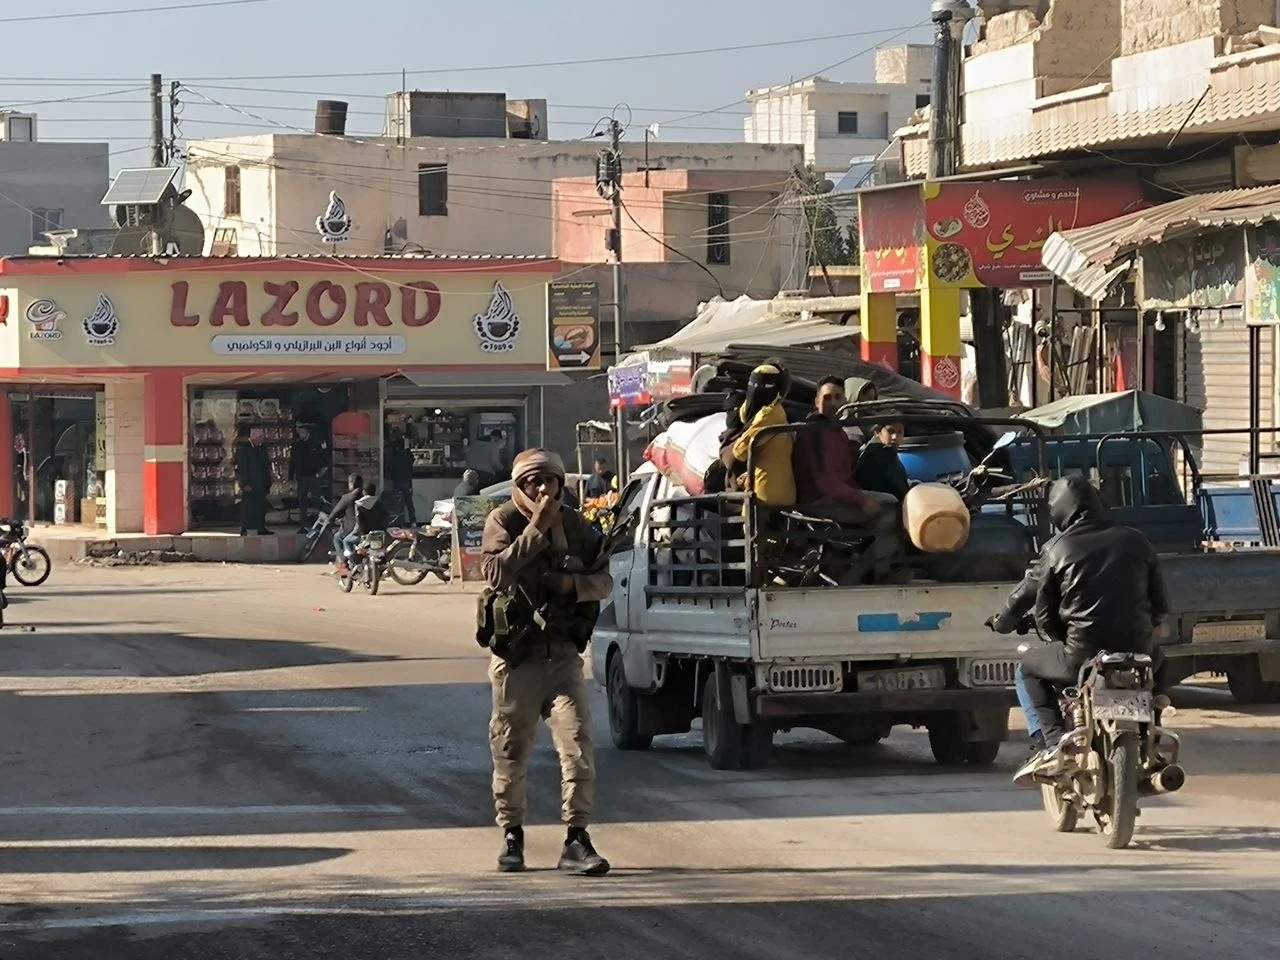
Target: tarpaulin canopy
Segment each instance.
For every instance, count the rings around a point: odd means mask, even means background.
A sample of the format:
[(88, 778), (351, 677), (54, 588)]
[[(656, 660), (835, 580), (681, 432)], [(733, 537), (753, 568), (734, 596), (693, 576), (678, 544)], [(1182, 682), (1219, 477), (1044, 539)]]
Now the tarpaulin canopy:
[(1191, 406), (1147, 392), (1133, 390), (1120, 392), (1071, 396), (1034, 409), (1021, 415), (1023, 419), (1039, 424), (1047, 429), (1069, 435), (1100, 435), (1115, 432), (1142, 432), (1196, 433), (1203, 430), (1202, 412)]
[(757, 300), (744, 296), (732, 301), (716, 300), (709, 301), (691, 322), (670, 337), (656, 343), (638, 346), (634, 349), (660, 356), (667, 354), (717, 353), (734, 343), (747, 343), (768, 346), (798, 346), (857, 336), (859, 329), (855, 326), (844, 326), (801, 314), (777, 314), (773, 301)]

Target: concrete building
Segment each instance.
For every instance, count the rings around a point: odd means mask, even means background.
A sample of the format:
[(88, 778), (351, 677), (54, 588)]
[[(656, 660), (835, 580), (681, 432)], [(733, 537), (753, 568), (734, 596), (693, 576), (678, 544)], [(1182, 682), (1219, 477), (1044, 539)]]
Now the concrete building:
[(887, 149), (895, 130), (907, 123), (915, 112), (929, 102), (932, 49), (926, 46), (908, 45), (876, 51), (876, 81), (869, 83), (837, 82), (822, 77), (749, 91), (746, 98), (751, 111), (744, 123), (744, 139), (749, 143), (798, 144), (804, 148), (804, 160), (826, 175), (845, 173), (854, 159), (875, 157)]
[(34, 114), (0, 111), (0, 255), (22, 255), (33, 245), (43, 246), (49, 243), (44, 231), (74, 228), (100, 228), (109, 226), (108, 211), (100, 203), (109, 185), (109, 145), (104, 143), (41, 142), (38, 138), (38, 119)]
[[(773, 297), (789, 278), (803, 276), (804, 262), (794, 263), (797, 248), (794, 239), (800, 223), (779, 204), (792, 177), (789, 165), (768, 172), (675, 169), (623, 174), (623, 195), (626, 211), (622, 221), (622, 245), (625, 263), (626, 343), (649, 342), (667, 336), (695, 315), (699, 303), (718, 295), (731, 300), (743, 294), (762, 299)], [(570, 272), (599, 261), (605, 252), (605, 231), (611, 224), (609, 204), (596, 193), (594, 177), (562, 178), (554, 184), (555, 256)], [(609, 267), (588, 271), (610, 291)], [(799, 149), (793, 148), (792, 162), (799, 161)]]
[[(542, 101), (506, 101), (504, 95), (458, 94), (466, 103), (451, 101), (444, 95), (415, 92), (389, 98), (384, 134), (407, 122), (411, 132), (432, 131), (430, 136), (350, 136), (301, 132), (197, 141), (189, 145), (186, 184), (193, 192), (187, 204), (204, 222), (209, 253), (251, 255), (303, 254), (331, 251), (347, 255), (373, 255), (409, 251), (455, 254), (552, 255), (555, 245), (552, 185), (558, 178), (593, 176), (602, 140), (553, 142), (537, 139), (546, 124)], [(796, 148), (770, 143), (649, 143), (649, 167), (698, 171), (721, 170), (777, 173), (798, 159)], [(316, 223), (329, 206), (334, 193), (350, 222), (342, 233), (323, 236)], [(623, 141), (623, 169), (634, 170), (645, 164), (644, 142)], [(502, 117), (483, 118), (502, 103)], [(469, 136), (443, 136), (453, 129)]]

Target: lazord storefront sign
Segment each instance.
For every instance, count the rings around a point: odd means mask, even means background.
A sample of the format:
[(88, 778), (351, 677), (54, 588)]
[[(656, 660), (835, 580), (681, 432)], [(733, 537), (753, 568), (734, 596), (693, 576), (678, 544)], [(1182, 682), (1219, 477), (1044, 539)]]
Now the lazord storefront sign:
[(230, 280), (219, 283), (212, 302), (201, 304), (193, 297), (190, 283), (184, 280), (171, 283), (172, 296), (169, 317), (173, 327), (226, 326), (296, 327), (300, 324), (324, 328), (334, 326), (349, 318), (356, 327), (389, 327), (397, 325), (414, 328), (428, 325), (440, 316), (442, 305), (441, 289), (432, 281), (420, 280), (399, 284), (378, 280), (359, 281), (348, 287), (326, 279), (317, 280), (305, 286), (296, 280), (279, 281), (267, 279), (253, 284), (243, 280)]

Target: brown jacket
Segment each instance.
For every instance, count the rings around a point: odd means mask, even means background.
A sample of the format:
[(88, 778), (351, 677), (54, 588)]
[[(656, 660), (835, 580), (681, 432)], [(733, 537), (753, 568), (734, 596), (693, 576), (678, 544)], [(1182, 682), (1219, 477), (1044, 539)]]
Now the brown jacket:
[(613, 580), (607, 569), (607, 558), (597, 558), (602, 539), (598, 531), (577, 513), (568, 509), (562, 511), (561, 530), (545, 536), (523, 516), (513, 502), (508, 502), (491, 512), (486, 521), (482, 539), (483, 569), (487, 581), (494, 590), (508, 590), (518, 585), (524, 588), (536, 608), (553, 599), (542, 582), (543, 574), (554, 571), (571, 573), (574, 578), (577, 602), (603, 601), (611, 595)]

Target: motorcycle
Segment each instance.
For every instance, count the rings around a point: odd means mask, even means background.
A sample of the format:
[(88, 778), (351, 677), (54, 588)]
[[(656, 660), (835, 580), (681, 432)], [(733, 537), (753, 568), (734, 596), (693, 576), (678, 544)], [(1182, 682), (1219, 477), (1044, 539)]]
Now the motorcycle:
[(345, 562), (345, 570), (339, 574), (339, 587), (346, 593), (350, 593), (356, 583), (362, 584), (371, 596), (376, 595), (387, 558), (387, 533), (383, 531), (373, 531), (363, 536), (352, 551), (343, 558)]
[(3, 555), (9, 571), (18, 582), (26, 586), (34, 587), (43, 584), (48, 578), (51, 572), (51, 559), (46, 549), (40, 546), (26, 543), (31, 530), (23, 524), (6, 520), (0, 522), (0, 551)]
[[(1139, 797), (1178, 791), (1185, 784), (1185, 771), (1178, 762), (1180, 738), (1161, 727), (1162, 715), (1173, 714), (1167, 697), (1154, 694), (1154, 659), (1146, 654), (1101, 652), (1082, 665), (1075, 685), (1059, 690), (1059, 708), (1068, 732), (1055, 758), (1032, 773), (1032, 780), (1040, 786), (1044, 809), (1057, 832), (1073, 833), (1083, 812), (1091, 813), (1109, 849), (1123, 849), (1131, 843), (1139, 811)], [(1022, 654), (1030, 647), (1025, 643), (1018, 648)]]
[(393, 542), (387, 552), (387, 572), (394, 581), (404, 586), (413, 586), (422, 582), (429, 572), (444, 583), (451, 579), (452, 553), (450, 529), (429, 524), (419, 527), (406, 526), (390, 528), (387, 532)]
[(321, 509), (299, 542), (297, 553), (297, 563), (306, 563), (314, 557), (320, 544), (325, 541), (325, 534), (331, 529), (326, 516), (333, 505), (330, 501), (321, 499)]

